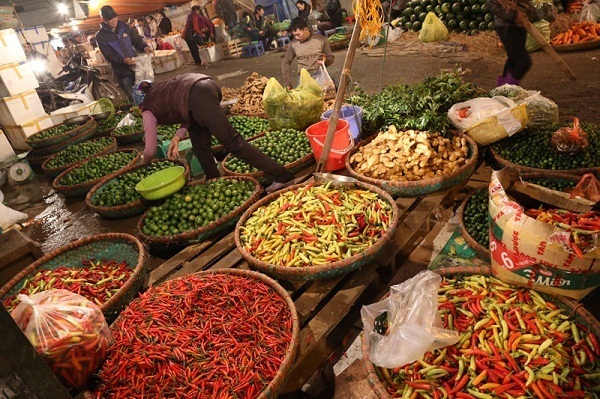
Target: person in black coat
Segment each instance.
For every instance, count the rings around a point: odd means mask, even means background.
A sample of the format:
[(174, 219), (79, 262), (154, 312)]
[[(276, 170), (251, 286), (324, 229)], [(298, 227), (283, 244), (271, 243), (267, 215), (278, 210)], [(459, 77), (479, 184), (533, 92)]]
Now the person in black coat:
[(159, 14), (159, 18), (157, 19), (159, 32), (163, 36), (167, 36), (172, 30), (172, 24), (170, 19), (165, 15), (164, 11), (161, 11), (157, 14)]
[(298, 0), (296, 3), (296, 7), (298, 8), (298, 17), (303, 19), (307, 22), (311, 11), (311, 5), (306, 2), (302, 0)]
[(323, 19), (317, 24), (318, 30), (323, 32), (329, 30), (342, 26), (343, 20), (343, 16), (340, 1), (338, 0), (328, 0), (325, 10), (328, 17), (328, 19)]

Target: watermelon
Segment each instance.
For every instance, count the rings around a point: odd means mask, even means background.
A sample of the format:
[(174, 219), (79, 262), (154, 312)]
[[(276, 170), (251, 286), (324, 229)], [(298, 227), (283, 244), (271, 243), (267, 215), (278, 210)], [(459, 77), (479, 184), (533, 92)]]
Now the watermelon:
[(419, 14), (425, 10), (422, 9), (424, 8), (419, 5), (419, 6), (414, 7), (414, 9), (413, 9), (415, 14)]
[(452, 29), (457, 27), (458, 25), (458, 23), (456, 19), (452, 19), (448, 21), (447, 26)]
[(416, 21), (413, 23), (412, 30), (416, 32), (420, 30), (422, 26), (421, 21)]
[(447, 21), (451, 21), (449, 20), (455, 19), (455, 17), (454, 13), (450, 12), (449, 12), (445, 14), (444, 15), (444, 19)]
[(402, 15), (406, 17), (410, 17), (414, 12), (414, 9), (411, 7), (407, 7), (402, 11)]
[(456, 15), (456, 19), (460, 22), (464, 20), (468, 19), (464, 13), (459, 13), (457, 14)]
[(441, 13), (442, 15), (441, 7), (440, 5), (436, 5), (434, 8), (434, 10), (435, 14), (439, 16)]
[(490, 30), (495, 30), (495, 25), (493, 21), (491, 22), (489, 22), (487, 26), (487, 29)]
[(451, 7), (451, 11), (456, 14), (457, 13), (461, 12), (462, 8), (460, 3), (453, 3)]
[(481, 5), (481, 12), (484, 13), (484, 14), (489, 12), (489, 10), (486, 4), (482, 4), (484, 5)]
[(451, 11), (451, 3), (447, 2), (446, 2), (442, 4), (441, 9), (443, 13), (447, 13)]
[(404, 26), (405, 29), (407, 30), (411, 30), (413, 25), (413, 23), (409, 21), (410, 22), (407, 22)]
[(488, 23), (484, 21), (479, 23), (478, 28), (481, 32), (482, 31), (488, 30)]
[(410, 22), (414, 22), (418, 20), (418, 15), (414, 14), (412, 14), (409, 19), (410, 19)]
[(467, 5), (463, 7), (462, 12), (466, 14), (469, 14), (471, 11), (471, 6), (469, 5)]
[(480, 13), (481, 11), (481, 6), (478, 4), (474, 4), (473, 6), (472, 4), (471, 11), (473, 13)]
[(459, 22), (459, 28), (464, 31), (469, 29), (469, 22), (465, 20), (463, 20)]
[(421, 22), (423, 22), (427, 14), (426, 12), (421, 12), (418, 16), (418, 20)]
[(469, 24), (469, 28), (470, 30), (474, 30), (477, 29), (478, 23), (475, 21), (470, 21)]
[(434, 11), (434, 6), (430, 4), (431, 5), (427, 5), (425, 9), (426, 12), (430, 12)]
[(485, 22), (489, 22), (488, 23), (493, 21), (494, 19), (494, 18), (493, 14), (490, 13), (486, 13), (484, 17)]

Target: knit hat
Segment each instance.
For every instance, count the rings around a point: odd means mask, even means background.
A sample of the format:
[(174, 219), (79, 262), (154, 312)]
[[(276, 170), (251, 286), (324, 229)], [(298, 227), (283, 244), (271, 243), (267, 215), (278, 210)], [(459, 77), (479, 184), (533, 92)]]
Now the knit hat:
[(104, 6), (100, 9), (100, 17), (106, 21), (109, 21), (116, 17), (117, 17), (117, 13), (115, 11), (111, 6), (108, 5)]

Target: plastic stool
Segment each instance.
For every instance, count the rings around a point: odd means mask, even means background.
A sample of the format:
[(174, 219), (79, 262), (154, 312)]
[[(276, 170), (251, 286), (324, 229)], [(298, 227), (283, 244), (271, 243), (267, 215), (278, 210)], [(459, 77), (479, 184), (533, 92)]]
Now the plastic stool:
[(345, 26), (335, 27), (336, 33), (345, 34), (347, 33), (347, 31), (345, 27), (343, 27)]
[(332, 35), (336, 33), (336, 29), (332, 29), (324, 31), (324, 36), (327, 38)]
[(288, 36), (283, 36), (278, 38), (277, 39), (277, 47), (283, 47), (291, 42)]
[(242, 47), (242, 52), (241, 57), (246, 58), (255, 56), (259, 56), (263, 54), (264, 54), (264, 47), (261, 41), (256, 44), (252, 44)]

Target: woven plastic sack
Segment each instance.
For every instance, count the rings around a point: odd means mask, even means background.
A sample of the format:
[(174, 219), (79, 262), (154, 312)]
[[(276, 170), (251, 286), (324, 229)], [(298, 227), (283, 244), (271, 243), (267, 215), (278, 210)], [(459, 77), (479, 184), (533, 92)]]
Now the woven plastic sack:
[(83, 387), (105, 358), (106, 351), (111, 341), (111, 336), (109, 328), (100, 308), (92, 302), (81, 296), (66, 290), (53, 289), (29, 296), (20, 294), (17, 297), (20, 302), (11, 313), (12, 317), (44, 360), (57, 376), (65, 385), (76, 388)]
[(310, 75), (305, 69), (302, 69), (300, 75), (300, 83), (298, 87), (291, 90), (285, 88), (274, 78), (270, 78), (263, 93), (263, 105), (268, 116), (271, 128), (276, 130), (286, 128), (301, 130), (320, 120), (324, 105), (323, 92), (320, 86)]
[[(392, 286), (388, 298), (382, 301), (362, 307), (361, 311), (364, 333), (370, 343), (370, 360), (377, 366), (388, 368), (396, 368), (417, 360), (426, 352), (458, 343), (459, 337), (456, 331), (447, 330), (443, 328), (442, 320), (438, 312), (438, 292), (441, 282), (441, 276), (430, 271), (423, 271), (414, 277), (398, 285)], [(378, 318), (387, 312), (387, 331), (382, 335), (380, 329), (376, 326)]]
[[(549, 22), (544, 20), (533, 22), (533, 26), (542, 34), (546, 41), (550, 40), (551, 31)], [(541, 45), (528, 33), (527, 35), (525, 47), (528, 52), (533, 52), (541, 49)]]
[(425, 42), (429, 42), (446, 41), (449, 36), (448, 30), (441, 20), (436, 16), (434, 12), (429, 12), (425, 18), (422, 25), (419, 35), (419, 40)]

